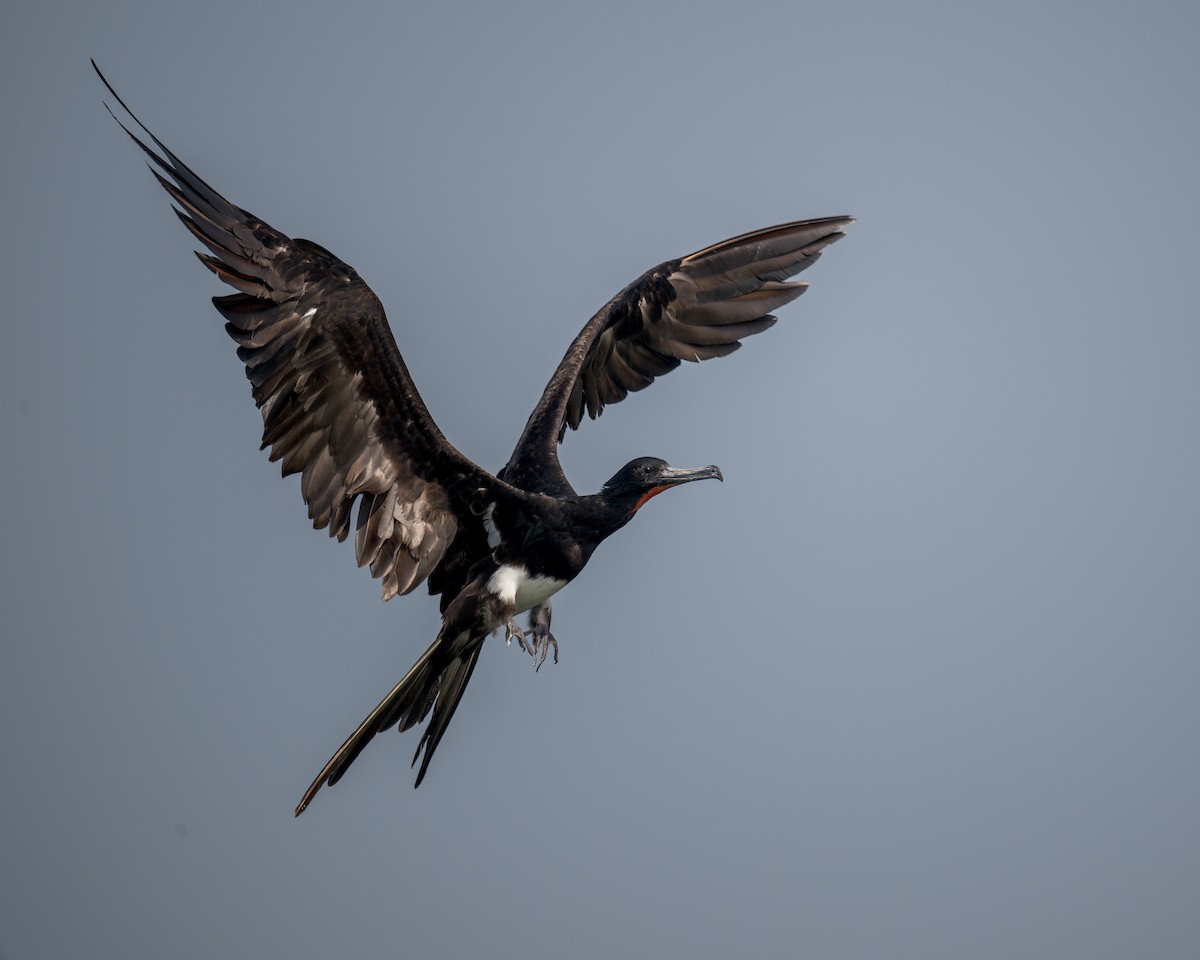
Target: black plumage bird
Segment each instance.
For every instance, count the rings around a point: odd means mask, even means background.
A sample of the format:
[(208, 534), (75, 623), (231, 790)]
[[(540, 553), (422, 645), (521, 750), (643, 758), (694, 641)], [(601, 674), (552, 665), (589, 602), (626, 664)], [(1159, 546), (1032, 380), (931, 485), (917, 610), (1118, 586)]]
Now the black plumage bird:
[[(655, 458), (639, 458), (622, 467), (595, 495), (577, 495), (561, 469), (556, 448), (567, 431), (681, 364), (731, 354), (743, 339), (775, 324), (771, 312), (803, 293), (807, 284), (787, 280), (812, 264), (853, 219), (836, 217), (793, 222), (745, 234), (652, 268), (620, 292), (585, 324), (555, 371), (504, 468), (495, 476), (467, 459), (447, 441), (427, 411), (395, 343), (381, 303), (355, 270), (318, 244), (284, 234), (224, 198), (189, 168), (135, 117), (101, 73), (101, 80), (157, 150), (117, 121), (150, 158), (155, 177), (175, 202), (180, 221), (211, 253), (198, 255), (202, 263), (238, 292), (213, 300), (238, 348), (264, 421), (263, 445), (285, 474), (297, 473), (313, 525), (344, 541), (353, 532), (357, 561), (383, 582), (384, 600), (428, 582), (430, 594), (439, 594), (443, 623), (437, 638), (321, 770), (295, 809), (299, 816), (322, 785), (336, 783), (376, 733), (397, 725), (403, 731), (429, 718), (413, 759), (419, 785), (470, 679), (486, 637), (502, 628), (541, 664), (556, 643), (550, 631), (551, 596), (579, 574), (598, 545), (625, 524), (655, 494), (690, 481), (722, 477), (717, 466), (678, 470)], [(529, 611), (529, 638), (514, 618)]]

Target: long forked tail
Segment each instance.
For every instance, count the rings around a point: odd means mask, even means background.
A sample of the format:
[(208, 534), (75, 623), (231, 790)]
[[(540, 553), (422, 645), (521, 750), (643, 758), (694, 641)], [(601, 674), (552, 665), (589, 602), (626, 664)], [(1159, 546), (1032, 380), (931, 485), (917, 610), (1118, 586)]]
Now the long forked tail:
[(376, 734), (394, 726), (404, 731), (419, 723), (430, 713), (430, 720), (418, 744), (412, 763), (421, 762), (414, 787), (420, 786), (431, 759), (460, 701), (478, 660), (484, 637), (472, 638), (463, 633), (448, 640), (443, 632), (341, 746), (309, 786), (295, 810), (295, 817), (303, 813), (322, 786), (336, 784), (354, 761)]

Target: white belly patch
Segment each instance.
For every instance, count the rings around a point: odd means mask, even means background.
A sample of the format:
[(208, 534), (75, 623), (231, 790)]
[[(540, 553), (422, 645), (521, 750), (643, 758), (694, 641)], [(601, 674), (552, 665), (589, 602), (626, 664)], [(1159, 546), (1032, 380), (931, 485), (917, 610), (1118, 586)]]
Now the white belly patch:
[(531, 576), (523, 565), (507, 564), (502, 566), (492, 575), (487, 585), (488, 591), (498, 596), (507, 603), (513, 604), (517, 613), (523, 612), (544, 602), (566, 585), (566, 581), (549, 577)]

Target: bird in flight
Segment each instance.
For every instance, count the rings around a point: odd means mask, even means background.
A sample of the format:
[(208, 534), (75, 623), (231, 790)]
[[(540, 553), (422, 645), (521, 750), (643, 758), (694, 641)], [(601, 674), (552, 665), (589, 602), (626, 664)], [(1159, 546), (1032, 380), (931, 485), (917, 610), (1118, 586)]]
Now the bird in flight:
[[(797, 221), (746, 233), (652, 268), (619, 292), (590, 319), (568, 348), (531, 415), (506, 465), (493, 476), (449, 444), (430, 415), (402, 358), (378, 298), (352, 267), (315, 242), (288, 236), (223, 197), (187, 166), (134, 115), (92, 61), (101, 81), (149, 143), (113, 113), (114, 118), (145, 153), (184, 226), (207, 250), (198, 259), (236, 292), (212, 298), (244, 366), (264, 422), (262, 445), (286, 475), (297, 473), (312, 524), (342, 541), (353, 535), (357, 562), (382, 581), (384, 600), (426, 584), (440, 599), (442, 625), (435, 640), (323, 767), (295, 808), (299, 817), (322, 786), (336, 784), (375, 735), (394, 726), (404, 731), (429, 718), (413, 757), (418, 787), (472, 676), (485, 639), (501, 629), (540, 665), (557, 643), (551, 632), (551, 597), (580, 573), (599, 544), (630, 521), (653, 496), (692, 481), (723, 478), (718, 466), (680, 469), (649, 456), (625, 464), (596, 494), (578, 495), (560, 467), (557, 448), (567, 432), (682, 364), (732, 354), (744, 338), (772, 327), (776, 310), (804, 292), (808, 284), (788, 279), (810, 266), (853, 220), (845, 216)], [(527, 631), (515, 618), (528, 611)]]

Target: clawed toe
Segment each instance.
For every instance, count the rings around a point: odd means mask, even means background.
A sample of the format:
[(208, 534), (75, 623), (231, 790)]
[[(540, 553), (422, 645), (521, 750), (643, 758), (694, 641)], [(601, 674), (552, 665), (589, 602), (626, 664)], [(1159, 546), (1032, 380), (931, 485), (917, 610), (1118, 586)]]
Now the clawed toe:
[(521, 650), (535, 657), (535, 650), (528, 642), (525, 637), (525, 633), (521, 629), (515, 618), (509, 618), (505, 623), (506, 641), (506, 645), (511, 645), (514, 638), (518, 641), (519, 646)]
[(558, 644), (551, 632), (547, 631), (535, 637), (535, 650), (533, 654), (535, 661), (535, 672), (537, 672), (545, 661), (549, 648), (553, 646), (553, 662), (558, 663)]

